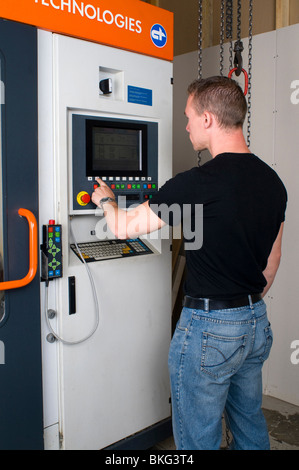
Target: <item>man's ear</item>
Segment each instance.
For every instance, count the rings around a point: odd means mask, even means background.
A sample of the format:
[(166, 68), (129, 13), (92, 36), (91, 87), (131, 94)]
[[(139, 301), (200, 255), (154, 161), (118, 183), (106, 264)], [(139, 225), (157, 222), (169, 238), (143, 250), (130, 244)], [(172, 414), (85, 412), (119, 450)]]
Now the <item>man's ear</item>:
[(213, 114), (207, 111), (206, 110), (203, 114), (204, 121), (204, 125), (205, 129), (208, 129), (213, 124), (214, 118)]

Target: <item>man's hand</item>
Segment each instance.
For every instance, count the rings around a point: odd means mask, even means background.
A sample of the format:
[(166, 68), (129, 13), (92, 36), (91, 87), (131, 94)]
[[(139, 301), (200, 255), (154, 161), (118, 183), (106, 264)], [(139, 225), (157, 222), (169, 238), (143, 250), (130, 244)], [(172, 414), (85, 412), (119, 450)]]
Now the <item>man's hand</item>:
[(94, 191), (92, 195), (92, 200), (95, 205), (99, 206), (100, 200), (104, 198), (109, 197), (115, 199), (115, 196), (113, 192), (109, 186), (99, 178), (96, 179), (99, 185)]
[[(166, 225), (151, 209), (148, 202), (148, 201), (130, 210), (120, 209), (116, 203), (106, 203), (104, 206), (104, 214), (110, 230), (119, 239), (133, 238), (158, 230)], [(96, 179), (99, 184), (99, 187), (95, 189), (92, 195), (92, 199), (93, 203), (99, 206), (101, 199), (108, 197), (115, 199), (115, 195), (108, 185), (99, 178)]]

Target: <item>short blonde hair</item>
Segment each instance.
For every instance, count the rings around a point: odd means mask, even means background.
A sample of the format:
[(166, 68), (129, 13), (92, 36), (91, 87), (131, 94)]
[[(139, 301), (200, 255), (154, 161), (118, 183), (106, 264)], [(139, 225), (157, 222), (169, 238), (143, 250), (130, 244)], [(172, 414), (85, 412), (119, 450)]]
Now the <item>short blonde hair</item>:
[(226, 128), (235, 128), (242, 127), (244, 123), (247, 111), (247, 102), (241, 87), (233, 80), (229, 78), (221, 76), (216, 76), (205, 79), (201, 79), (193, 81), (188, 88), (188, 92), (189, 96), (193, 96), (193, 104), (198, 114), (200, 115), (205, 111), (211, 112), (216, 118), (220, 126)]

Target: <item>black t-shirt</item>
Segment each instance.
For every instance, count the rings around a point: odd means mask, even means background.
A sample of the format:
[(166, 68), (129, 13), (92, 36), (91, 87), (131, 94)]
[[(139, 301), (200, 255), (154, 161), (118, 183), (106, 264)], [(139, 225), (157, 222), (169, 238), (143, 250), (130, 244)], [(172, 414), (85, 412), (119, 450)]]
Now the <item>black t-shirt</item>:
[[(191, 208), (192, 220), (192, 228), (188, 227), (188, 231), (199, 231), (203, 228), (202, 246), (197, 249), (186, 249), (187, 277), (184, 291), (188, 296), (216, 299), (231, 299), (250, 294), (262, 292), (266, 284), (263, 274), (271, 250), (285, 216), (287, 197), (286, 189), (275, 171), (253, 154), (244, 154), (222, 153), (202, 166), (179, 174), (167, 182), (153, 197), (150, 203), (151, 209), (165, 221), (171, 225), (177, 221), (169, 220), (165, 211), (159, 211), (158, 206), (180, 205), (182, 216)], [(201, 206), (203, 215), (203, 225), (198, 225), (199, 216), (195, 227), (195, 211), (200, 211)], [(188, 218), (183, 222), (184, 234), (186, 239), (184, 223), (188, 223)]]

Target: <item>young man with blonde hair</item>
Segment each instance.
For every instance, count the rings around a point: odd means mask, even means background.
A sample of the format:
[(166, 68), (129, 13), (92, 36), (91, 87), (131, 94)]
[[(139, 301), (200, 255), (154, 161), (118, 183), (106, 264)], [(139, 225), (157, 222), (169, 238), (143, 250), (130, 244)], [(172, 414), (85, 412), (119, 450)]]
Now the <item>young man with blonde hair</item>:
[(190, 86), (185, 112), (188, 122), (186, 128), (195, 151), (208, 150), (213, 158), (202, 166), (191, 169), (172, 178), (154, 195), (152, 201), (141, 205), (132, 213), (119, 209), (110, 188), (101, 181), (92, 198), (94, 203), (103, 207), (105, 216), (112, 231), (120, 238), (136, 236), (161, 228), (166, 222), (158, 206), (177, 204), (181, 207), (189, 203), (193, 220), (197, 206), (203, 205), (203, 243), (201, 248), (186, 250), (187, 275), (183, 310), (171, 343), (169, 358), (173, 414), (173, 430), (177, 448), (181, 450), (208, 450), (219, 449), (222, 436), (222, 416), (224, 412), (233, 437), (232, 448), (246, 450), (269, 449), (269, 440), (266, 423), (262, 411), (262, 367), (270, 352), (272, 341), (272, 334), (263, 297), (273, 283), (280, 261), (283, 228), (287, 199), (286, 189), (275, 172), (247, 148), (242, 129), (248, 107), (242, 90), (234, 81), (222, 76), (194, 81)]

